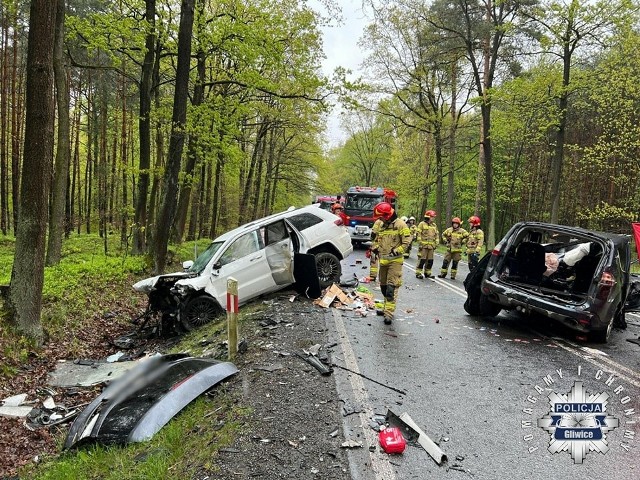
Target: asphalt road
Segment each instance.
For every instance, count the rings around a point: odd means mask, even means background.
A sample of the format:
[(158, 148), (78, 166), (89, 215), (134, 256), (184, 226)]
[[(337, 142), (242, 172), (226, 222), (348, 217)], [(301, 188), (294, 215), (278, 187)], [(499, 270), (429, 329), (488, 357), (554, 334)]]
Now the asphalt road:
[[(514, 313), (502, 313), (496, 318), (478, 318), (467, 315), (463, 308), (465, 297), (463, 282), (468, 270), (465, 262), (461, 262), (457, 279), (417, 280), (414, 271), (416, 250), (404, 265), (404, 284), (400, 291), (395, 322), (390, 326), (384, 325), (380, 316), (372, 315), (361, 317), (349, 311), (331, 309), (329, 320), (331, 337), (337, 344), (332, 355), (333, 362), (359, 374), (338, 368), (334, 371), (340, 397), (344, 404), (345, 436), (363, 446), (349, 450), (352, 475), (355, 480), (456, 479), (542, 479), (579, 478), (629, 480), (640, 477), (640, 346), (625, 340), (640, 337), (640, 316), (627, 315), (629, 326), (625, 331), (615, 330), (608, 345), (592, 344), (540, 317), (524, 317)], [(603, 440), (556, 442), (552, 446), (563, 445), (568, 448), (552, 454), (549, 449), (553, 433), (538, 426), (538, 420), (551, 414), (550, 396), (561, 403), (588, 402), (603, 406), (607, 426), (618, 425), (611, 430), (595, 429), (605, 434)], [(431, 440), (437, 442), (448, 458), (439, 466), (422, 448), (409, 446), (402, 455), (388, 455), (381, 450), (376, 431), (370, 426), (376, 415), (384, 415), (389, 409), (398, 415), (406, 412)], [(344, 273), (362, 278), (368, 274), (368, 263), (363, 250), (356, 250), (343, 264)], [(439, 270), (443, 258), (436, 257), (434, 272)], [(378, 299), (380, 290), (368, 284)], [(603, 394), (595, 402), (593, 394)], [(589, 451), (589, 446), (600, 450)]]

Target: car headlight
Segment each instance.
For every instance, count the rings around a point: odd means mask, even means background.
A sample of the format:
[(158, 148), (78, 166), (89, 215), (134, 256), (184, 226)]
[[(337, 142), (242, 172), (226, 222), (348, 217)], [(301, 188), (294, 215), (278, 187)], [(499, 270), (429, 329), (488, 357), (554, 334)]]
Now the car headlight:
[(178, 296), (183, 297), (188, 295), (193, 289), (189, 286), (187, 285), (177, 284), (171, 288), (171, 292)]

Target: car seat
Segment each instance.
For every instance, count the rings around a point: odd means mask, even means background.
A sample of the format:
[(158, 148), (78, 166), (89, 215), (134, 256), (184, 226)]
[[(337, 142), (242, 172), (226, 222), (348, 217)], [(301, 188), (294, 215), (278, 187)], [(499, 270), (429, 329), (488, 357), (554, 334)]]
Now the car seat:
[(517, 268), (517, 275), (528, 282), (537, 284), (542, 282), (543, 274), (546, 270), (545, 259), (545, 252), (544, 248), (541, 244), (527, 241), (518, 245), (515, 256)]

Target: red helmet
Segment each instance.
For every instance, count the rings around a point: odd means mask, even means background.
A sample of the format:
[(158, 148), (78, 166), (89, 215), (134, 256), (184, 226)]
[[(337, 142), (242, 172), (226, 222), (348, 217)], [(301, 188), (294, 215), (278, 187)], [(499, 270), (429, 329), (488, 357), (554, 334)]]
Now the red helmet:
[(334, 203), (331, 207), (332, 212), (336, 212), (337, 210), (342, 209), (344, 208), (342, 204), (340, 203)]
[(452, 225), (453, 223), (457, 223), (459, 225), (462, 223), (460, 218), (458, 217), (453, 217), (451, 221)]
[(388, 221), (392, 216), (394, 214), (394, 210), (392, 206), (387, 202), (380, 202), (375, 206), (373, 212), (375, 218), (381, 217), (384, 221)]
[(479, 217), (474, 215), (468, 219), (468, 223), (472, 225), (473, 226), (480, 226), (481, 221)]
[(426, 212), (425, 210), (424, 216), (427, 217), (433, 218), (436, 217), (436, 212), (433, 210), (427, 210)]

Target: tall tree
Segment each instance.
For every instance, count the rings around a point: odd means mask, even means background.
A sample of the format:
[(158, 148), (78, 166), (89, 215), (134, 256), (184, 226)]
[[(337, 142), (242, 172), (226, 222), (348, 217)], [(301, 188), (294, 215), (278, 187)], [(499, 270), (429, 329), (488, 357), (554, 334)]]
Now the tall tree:
[(67, 186), (69, 182), (70, 152), (70, 120), (69, 109), (70, 95), (67, 69), (65, 63), (63, 50), (64, 44), (64, 25), (66, 8), (64, 0), (58, 0), (56, 18), (56, 32), (54, 50), (54, 70), (56, 91), (57, 115), (58, 120), (56, 153), (52, 195), (51, 216), (49, 227), (48, 245), (45, 265), (54, 265), (60, 263), (63, 236), (65, 232), (65, 211), (67, 195)]
[(514, 35), (514, 27), (517, 23), (519, 11), (525, 1), (529, 3), (535, 0), (504, 0), (500, 1), (484, 0), (436, 0), (428, 16), (423, 20), (439, 30), (453, 42), (458, 42), (464, 47), (468, 63), (472, 71), (476, 91), (479, 100), (482, 120), (480, 132), (481, 155), (484, 159), (484, 170), (487, 229), (486, 242), (489, 249), (495, 245), (495, 208), (494, 175), (491, 132), (491, 113), (492, 109), (491, 92), (500, 62), (504, 43), (510, 35)]
[(53, 131), (54, 123), (53, 90), (54, 79), (53, 66), (53, 50), (55, 43), (57, 0), (32, 0), (30, 10), (27, 61), (26, 110), (26, 122), (19, 211), (15, 252), (10, 289), (10, 302), (14, 312), (14, 321), (21, 332), (39, 342), (44, 338), (40, 316), (42, 305), (42, 291), (44, 280), (45, 241), (48, 216), (48, 197), (53, 154)]
[(591, 47), (604, 44), (615, 31), (614, 27), (629, 18), (629, 14), (637, 7), (627, 0), (601, 0), (594, 2), (586, 2), (578, 0), (562, 1), (550, 0), (528, 9), (523, 9), (524, 15), (532, 20), (537, 31), (537, 36), (544, 51), (560, 61), (562, 65), (562, 81), (560, 89), (554, 94), (558, 105), (558, 116), (554, 130), (553, 154), (551, 167), (552, 175), (551, 202), (551, 223), (558, 223), (560, 210), (561, 180), (563, 176), (563, 169), (569, 102), (569, 98), (573, 89), (571, 75), (575, 55), (579, 47)]
[(185, 132), (191, 52), (191, 44), (194, 16), (194, 0), (182, 0), (178, 40), (178, 49), (175, 87), (171, 133), (169, 147), (169, 152), (163, 180), (163, 188), (160, 212), (158, 216), (157, 227), (155, 239), (155, 270), (157, 274), (163, 273), (165, 267), (170, 231), (174, 219), (176, 208), (175, 200), (178, 194), (178, 180), (185, 139)]

